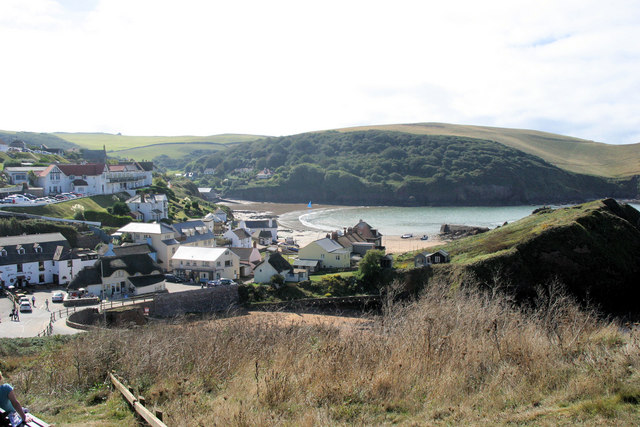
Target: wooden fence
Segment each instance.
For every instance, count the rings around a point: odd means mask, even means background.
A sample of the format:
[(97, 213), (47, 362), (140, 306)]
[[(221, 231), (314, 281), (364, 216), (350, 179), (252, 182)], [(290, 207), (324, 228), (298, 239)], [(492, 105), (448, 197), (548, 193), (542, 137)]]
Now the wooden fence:
[(131, 389), (127, 387), (112, 373), (110, 373), (110, 379), (115, 388), (120, 392), (140, 417), (146, 421), (151, 427), (167, 427), (165, 423), (162, 420), (162, 412), (156, 410), (155, 414), (148, 410), (144, 405), (144, 398), (140, 397), (135, 397)]

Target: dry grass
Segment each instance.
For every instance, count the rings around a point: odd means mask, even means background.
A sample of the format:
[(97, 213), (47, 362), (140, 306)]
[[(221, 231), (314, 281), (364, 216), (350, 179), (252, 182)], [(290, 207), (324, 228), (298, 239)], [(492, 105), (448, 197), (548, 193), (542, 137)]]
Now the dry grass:
[(464, 288), (453, 294), (448, 286), (432, 286), (419, 300), (405, 304), (386, 303), (383, 315), (369, 323), (369, 328), (357, 327), (347, 333), (334, 327), (307, 323), (257, 322), (251, 317), (185, 324), (157, 325), (132, 331), (108, 331), (79, 337), (72, 343), (13, 374), (14, 385), (33, 399), (47, 395), (70, 395), (79, 390), (84, 392), (104, 382), (109, 369), (120, 373), (154, 407), (162, 408), (168, 425), (271, 425), (472, 424), (524, 424), (547, 425), (584, 423), (637, 424), (640, 420), (638, 405), (640, 393), (640, 338), (637, 333), (624, 332), (615, 324), (599, 320), (590, 312), (582, 310), (557, 289), (541, 300), (538, 310), (522, 310), (501, 294), (490, 295)]

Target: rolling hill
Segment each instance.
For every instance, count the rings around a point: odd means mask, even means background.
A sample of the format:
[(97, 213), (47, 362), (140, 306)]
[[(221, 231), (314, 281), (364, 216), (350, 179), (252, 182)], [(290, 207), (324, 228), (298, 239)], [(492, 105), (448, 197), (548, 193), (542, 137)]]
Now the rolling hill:
[(366, 130), (383, 130), (425, 135), (439, 135), (456, 136), (495, 141), (510, 147), (541, 158), (550, 163), (562, 169), (576, 173), (609, 177), (626, 177), (640, 174), (640, 144), (620, 145), (607, 144), (560, 135), (532, 130), (501, 128), (494, 127), (437, 123), (417, 123), (390, 125), (367, 126), (337, 129), (341, 132), (354, 132)]

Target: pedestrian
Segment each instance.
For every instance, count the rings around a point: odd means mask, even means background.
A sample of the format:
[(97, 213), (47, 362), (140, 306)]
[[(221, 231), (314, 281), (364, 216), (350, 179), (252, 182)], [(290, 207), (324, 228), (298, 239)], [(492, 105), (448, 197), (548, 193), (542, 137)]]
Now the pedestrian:
[(46, 310), (49, 311), (49, 303), (48, 299), (45, 299)]
[[(13, 388), (9, 383), (0, 384), (0, 408), (4, 410), (7, 415), (12, 426), (18, 426), (32, 421), (32, 417), (30, 415), (26, 414), (22, 406), (17, 399)], [(0, 382), (4, 381), (3, 380), (2, 372), (0, 372)]]
[(32, 305), (35, 309), (35, 296), (32, 296)]
[(10, 315), (10, 320), (13, 321), (15, 320), (15, 308), (16, 307), (12, 308)]

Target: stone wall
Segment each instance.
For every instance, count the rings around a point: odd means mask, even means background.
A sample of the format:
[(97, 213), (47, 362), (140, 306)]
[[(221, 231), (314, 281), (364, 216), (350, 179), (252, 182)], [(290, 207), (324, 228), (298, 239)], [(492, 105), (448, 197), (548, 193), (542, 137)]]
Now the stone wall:
[(140, 304), (141, 307), (149, 307), (149, 316), (156, 317), (171, 317), (191, 313), (204, 313), (225, 311), (238, 304), (238, 286), (220, 286), (211, 288), (198, 289), (182, 292), (156, 295), (153, 301), (146, 303)]

